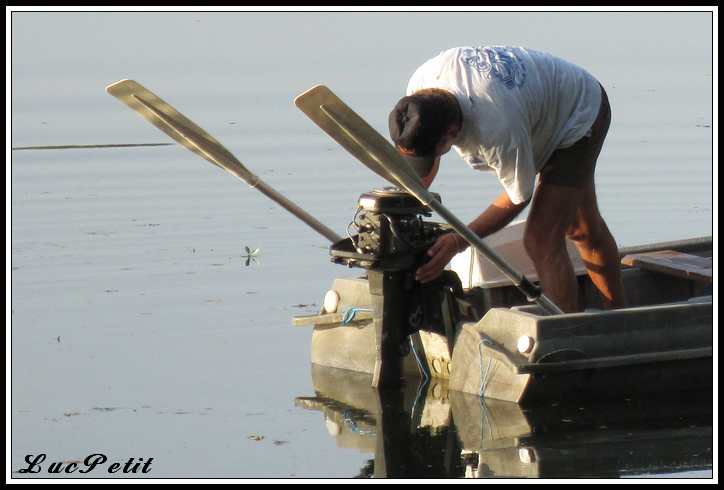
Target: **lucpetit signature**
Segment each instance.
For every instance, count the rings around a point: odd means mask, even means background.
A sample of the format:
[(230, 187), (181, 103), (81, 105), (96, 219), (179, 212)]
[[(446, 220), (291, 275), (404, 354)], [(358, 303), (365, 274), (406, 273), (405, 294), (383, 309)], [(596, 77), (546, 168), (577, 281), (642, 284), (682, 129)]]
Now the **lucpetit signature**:
[[(81, 461), (74, 461), (56, 462), (50, 463), (47, 467), (47, 473), (56, 474), (64, 473), (69, 474), (77, 472), (83, 474), (89, 473), (97, 469), (104, 469), (111, 474), (120, 472), (125, 474), (134, 473), (149, 473), (154, 458), (147, 458), (144, 462), (144, 458), (128, 458), (126, 462), (118, 461), (110, 463), (108, 457), (103, 454), (97, 453), (91, 454)], [(36, 455), (30, 454), (25, 456), (25, 461), (28, 466), (19, 470), (18, 473), (33, 474), (41, 473), (43, 469), (42, 463), (46, 460), (46, 454), (41, 453)]]

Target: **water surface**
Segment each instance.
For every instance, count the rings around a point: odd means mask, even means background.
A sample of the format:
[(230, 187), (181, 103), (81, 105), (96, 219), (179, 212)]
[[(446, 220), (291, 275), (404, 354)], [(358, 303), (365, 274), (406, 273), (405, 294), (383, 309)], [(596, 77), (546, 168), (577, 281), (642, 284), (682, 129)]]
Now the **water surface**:
[[(329, 263), (325, 240), (256, 192), (176, 144), (157, 147), (56, 149), (11, 152), (12, 471), (21, 468), (26, 454), (46, 453), (51, 461), (73, 461), (99, 451), (116, 460), (154, 457), (151, 477), (351, 477), (374, 472), (374, 443), (361, 448), (338, 445), (315, 411), (297, 405), (294, 398), (316, 394), (309, 366), (310, 330), (289, 326), (292, 315), (316, 312), (334, 277), (359, 274)], [(12, 147), (167, 143), (168, 138), (104, 92), (104, 86), (123, 78), (137, 79), (210, 132), (262, 178), (341, 234), (351, 218), (358, 195), (385, 183), (346, 154), (291, 104), (294, 96), (317, 83), (325, 83), (385, 135), (386, 116), (417, 66), (445, 48), (461, 45), (517, 44), (558, 54), (591, 70), (608, 89), (614, 121), (596, 171), (601, 210), (621, 246), (712, 234), (712, 42), (710, 13), (31, 13), (12, 14)], [(501, 189), (492, 176), (472, 171), (453, 154), (447, 157), (433, 190), (464, 220), (472, 219)], [(704, 444), (703, 466), (661, 467), (654, 456), (627, 472), (618, 470), (597, 477), (672, 475), (710, 477)], [(440, 449), (441, 459), (427, 453), (423, 459), (439, 467), (447, 441), (428, 438), (423, 446)], [(591, 476), (586, 462), (550, 476)], [(246, 265), (244, 246), (260, 249), (260, 258)], [(451, 477), (464, 475), (467, 465), (450, 459)], [(457, 424), (450, 429), (450, 442), (464, 440)], [(401, 476), (430, 475), (421, 469)]]

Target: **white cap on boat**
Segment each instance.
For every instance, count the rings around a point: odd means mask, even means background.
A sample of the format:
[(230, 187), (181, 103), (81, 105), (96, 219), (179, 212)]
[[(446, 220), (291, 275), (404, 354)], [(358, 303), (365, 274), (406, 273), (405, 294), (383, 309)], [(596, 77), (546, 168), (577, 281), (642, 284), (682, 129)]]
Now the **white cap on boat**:
[(339, 424), (332, 420), (328, 418), (325, 420), (325, 424), (328, 432), (331, 436), (336, 436), (340, 434), (341, 430), (341, 428)]
[(517, 342), (517, 347), (518, 351), (522, 354), (526, 354), (531, 352), (535, 344), (535, 342), (533, 338), (524, 335), (519, 338)]
[(531, 448), (523, 447), (519, 449), (518, 453), (520, 461), (525, 464), (529, 464), (535, 461), (535, 453)]
[(338, 293), (334, 290), (329, 290), (325, 295), (323, 303), (323, 308), (326, 313), (336, 313), (340, 298)]

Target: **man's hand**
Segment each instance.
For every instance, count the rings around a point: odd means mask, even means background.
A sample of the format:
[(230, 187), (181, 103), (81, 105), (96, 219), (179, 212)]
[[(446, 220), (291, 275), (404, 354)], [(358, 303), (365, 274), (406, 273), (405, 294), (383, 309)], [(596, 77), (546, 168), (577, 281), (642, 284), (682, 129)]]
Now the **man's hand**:
[(460, 250), (463, 239), (455, 233), (446, 233), (438, 238), (434, 244), (428, 249), (427, 254), (431, 259), (416, 271), (416, 278), (419, 282), (424, 283), (430, 282), (440, 276), (445, 266)]

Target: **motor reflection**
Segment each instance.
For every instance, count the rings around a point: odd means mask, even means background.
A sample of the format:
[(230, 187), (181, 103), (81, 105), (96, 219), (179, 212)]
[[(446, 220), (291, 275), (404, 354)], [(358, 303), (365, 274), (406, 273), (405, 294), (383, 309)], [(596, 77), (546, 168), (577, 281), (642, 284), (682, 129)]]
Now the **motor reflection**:
[(711, 473), (713, 437), (711, 395), (702, 395), (684, 400), (625, 400), (615, 403), (591, 403), (583, 404), (555, 402), (540, 406), (523, 408), (513, 403), (485, 399), (449, 390), (446, 381), (433, 379), (416, 386), (408, 384), (397, 390), (378, 390), (371, 387), (371, 375), (312, 365), (315, 396), (297, 397), (296, 406), (323, 413), (326, 428), (339, 447), (356, 449), (374, 456), (360, 470), (358, 477), (397, 478), (615, 478), (630, 476), (664, 476), (676, 473), (695, 471), (704, 478)]

